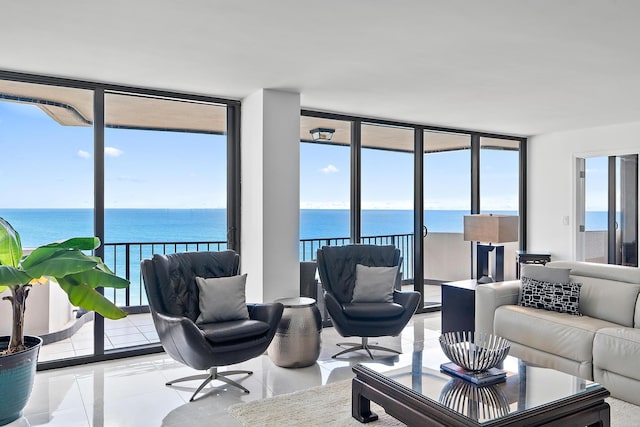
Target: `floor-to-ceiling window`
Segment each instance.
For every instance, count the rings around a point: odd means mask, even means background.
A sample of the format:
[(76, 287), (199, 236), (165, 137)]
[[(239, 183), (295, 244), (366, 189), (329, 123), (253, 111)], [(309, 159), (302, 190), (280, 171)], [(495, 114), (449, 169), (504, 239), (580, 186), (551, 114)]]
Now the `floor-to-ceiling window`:
[[(105, 216), (105, 261), (116, 273), (128, 278), (132, 284), (125, 290), (109, 290), (107, 296), (120, 306), (136, 308), (148, 305), (140, 273), (140, 261), (157, 253), (170, 253), (200, 250), (219, 250), (227, 248), (227, 173), (226, 106), (217, 104), (185, 102), (181, 99), (109, 92), (105, 96), (105, 179), (104, 194)], [(134, 346), (159, 341), (155, 329), (148, 316), (136, 324), (127, 326), (127, 322), (105, 320), (105, 349)], [(130, 316), (132, 322), (138, 321), (136, 316)]]
[[(2, 154), (2, 165), (0, 169), (0, 216), (8, 220), (19, 233), (25, 250), (48, 243), (73, 237), (93, 235), (93, 130), (92, 123), (93, 91), (43, 84), (0, 80), (0, 150)], [(71, 336), (73, 332), (71, 325), (85, 323), (90, 317), (80, 315), (68, 301), (65, 293), (54, 284), (32, 286), (29, 296), (25, 316), (25, 330), (28, 335), (42, 335), (44, 342), (40, 360), (56, 360), (73, 356), (78, 353), (93, 354), (93, 338), (92, 334), (81, 340), (60, 342), (55, 335)], [(7, 301), (0, 301), (0, 311), (2, 335), (10, 335), (11, 304)]]
[[(475, 277), (473, 268), (475, 243), (463, 240), (463, 216), (474, 213), (484, 213), (518, 215), (523, 198), (521, 187), (526, 189), (522, 157), (520, 153), (524, 138), (491, 135), (470, 131), (439, 128), (319, 112), (303, 111), (301, 121), (301, 206), (305, 206), (313, 183), (305, 176), (313, 173), (313, 169), (306, 171), (304, 155), (309, 138), (307, 134), (313, 126), (302, 126), (308, 120), (342, 120), (351, 124), (349, 144), (340, 143), (345, 149), (348, 144), (350, 154), (343, 152), (344, 163), (351, 161), (350, 180), (345, 175), (341, 182), (327, 181), (334, 195), (342, 194), (345, 201), (347, 188), (351, 191), (351, 212), (343, 212), (338, 224), (351, 226), (348, 231), (353, 242), (387, 243), (375, 240), (374, 235), (387, 234), (391, 242), (401, 249), (404, 260), (405, 284), (422, 275), (423, 283), (414, 283), (414, 288), (423, 293), (425, 310), (440, 306), (440, 283)], [(506, 279), (515, 275), (515, 259), (506, 258)], [(506, 243), (509, 254), (524, 245), (524, 240)], [(414, 212), (415, 206), (424, 206), (422, 219)], [(420, 161), (416, 159), (416, 145), (422, 152)], [(301, 210), (301, 223), (304, 224), (305, 211)], [(404, 241), (412, 241), (408, 249)], [(342, 244), (335, 239), (331, 244)], [(306, 259), (315, 258), (307, 253)]]
[(424, 240), (424, 298), (425, 306), (438, 306), (441, 302), (440, 283), (469, 278), (471, 260), (469, 244), (463, 240), (463, 217), (471, 212), (471, 140), (469, 135), (429, 131), (424, 131), (424, 172), (423, 176), (424, 196), (424, 224), (427, 230)]
[[(56, 367), (126, 354), (139, 354), (160, 349), (148, 310), (139, 270), (140, 260), (154, 253), (170, 253), (191, 250), (216, 250), (236, 247), (239, 238), (239, 102), (208, 97), (46, 77), (0, 71), (0, 146), (4, 160), (0, 175), (4, 184), (0, 199), (0, 214), (20, 231), (25, 248), (75, 236), (98, 236), (103, 244), (96, 252), (116, 274), (129, 279), (132, 284), (127, 291), (105, 290), (106, 296), (129, 312), (129, 316), (113, 328), (99, 316), (79, 310), (66, 303), (66, 295), (55, 286), (39, 286), (30, 293), (27, 314), (27, 333), (44, 336), (46, 342), (40, 353), (40, 368)], [(5, 316), (10, 307), (0, 306), (0, 316)]]
[(302, 116), (300, 126), (300, 260), (315, 260), (317, 249), (322, 246), (348, 243), (350, 239), (350, 203), (351, 155), (350, 151), (352, 122), (345, 120), (336, 120), (328, 118)]
[[(519, 215), (520, 192), (519, 188), (520, 182), (520, 145), (518, 141), (504, 139), (480, 137), (480, 192), (479, 196), (480, 206), (480, 213), (485, 214), (515, 216)], [(519, 248), (519, 240), (517, 234), (503, 242), (490, 242), (502, 246), (503, 256), (502, 267), (504, 280), (511, 280), (516, 278), (516, 252)], [(497, 248), (490, 255), (491, 259), (496, 256)]]
[[(413, 186), (414, 130), (409, 128), (368, 123), (363, 123), (361, 129), (361, 176), (360, 181), (361, 225), (360, 242), (370, 244), (391, 244), (400, 249), (403, 254), (411, 252), (413, 247)], [(403, 264), (401, 268), (403, 283), (413, 283), (413, 266), (412, 257), (403, 257)]]

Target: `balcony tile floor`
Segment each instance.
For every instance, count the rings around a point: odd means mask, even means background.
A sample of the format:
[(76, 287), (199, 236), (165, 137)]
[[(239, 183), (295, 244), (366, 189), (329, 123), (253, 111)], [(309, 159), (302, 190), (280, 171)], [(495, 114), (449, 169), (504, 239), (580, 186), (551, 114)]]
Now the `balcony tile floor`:
[[(247, 394), (216, 382), (208, 386), (208, 393), (199, 397), (194, 403), (187, 402), (198, 383), (187, 383), (183, 386), (169, 387), (164, 385), (166, 381), (197, 372), (174, 361), (164, 353), (39, 372), (36, 377), (32, 396), (22, 418), (9, 425), (13, 427), (37, 426), (94, 427), (162, 426), (166, 427), (189, 426), (239, 426), (238, 422), (227, 413), (227, 408), (233, 404), (271, 397), (342, 380), (352, 378), (351, 367), (356, 363), (369, 360), (367, 356), (355, 354), (346, 360), (337, 360), (330, 358), (338, 349), (335, 344), (344, 341), (332, 328), (324, 328), (322, 334), (321, 352), (317, 363), (310, 367), (298, 369), (288, 369), (275, 366), (266, 354), (229, 368), (254, 370), (253, 375), (239, 381), (252, 392)], [(438, 340), (440, 333), (440, 312), (416, 315), (400, 336), (379, 338), (379, 344), (402, 350), (403, 354), (397, 357), (410, 361), (415, 348), (424, 348), (424, 353), (440, 354)], [(131, 316), (130, 323), (112, 330), (104, 325), (111, 345), (117, 345), (117, 337), (130, 336), (120, 333), (125, 329), (137, 339), (152, 333), (149, 327), (150, 316)], [(57, 356), (85, 347), (88, 341), (75, 336), (70, 341), (52, 344), (58, 351)], [(384, 365), (386, 358), (377, 359)], [(131, 329), (134, 324), (139, 333)]]

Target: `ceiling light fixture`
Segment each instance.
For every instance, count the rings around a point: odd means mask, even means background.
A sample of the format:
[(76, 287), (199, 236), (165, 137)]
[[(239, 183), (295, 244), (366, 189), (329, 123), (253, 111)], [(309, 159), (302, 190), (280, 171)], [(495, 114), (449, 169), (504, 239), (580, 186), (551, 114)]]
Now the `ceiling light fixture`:
[(313, 141), (330, 141), (335, 131), (335, 129), (327, 128), (317, 128), (310, 130), (310, 131)]

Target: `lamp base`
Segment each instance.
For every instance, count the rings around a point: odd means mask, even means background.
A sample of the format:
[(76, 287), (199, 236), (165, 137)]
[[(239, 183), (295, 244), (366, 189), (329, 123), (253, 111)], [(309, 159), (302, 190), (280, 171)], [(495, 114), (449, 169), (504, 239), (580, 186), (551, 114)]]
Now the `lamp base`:
[(488, 276), (482, 276), (481, 278), (477, 280), (477, 284), (481, 284), (494, 283), (495, 281), (492, 277)]
[[(504, 246), (500, 245), (488, 245), (477, 243), (477, 263), (476, 276), (478, 279), (478, 284), (485, 277), (489, 278), (491, 282), (485, 282), (483, 283), (500, 282), (504, 280)], [(492, 267), (490, 270), (490, 258), (489, 253), (494, 252), (494, 257), (492, 257)]]

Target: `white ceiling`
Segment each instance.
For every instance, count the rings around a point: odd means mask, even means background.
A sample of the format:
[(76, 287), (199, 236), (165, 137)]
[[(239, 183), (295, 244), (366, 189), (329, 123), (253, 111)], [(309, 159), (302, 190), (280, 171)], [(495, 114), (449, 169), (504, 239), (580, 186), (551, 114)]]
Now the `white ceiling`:
[(298, 91), (304, 108), (435, 125), (520, 135), (528, 135), (640, 120), (640, 0), (329, 0), (315, 1), (293, 0), (110, 0), (3, 1), (0, 7), (0, 69), (197, 93), (239, 99), (262, 88)]

